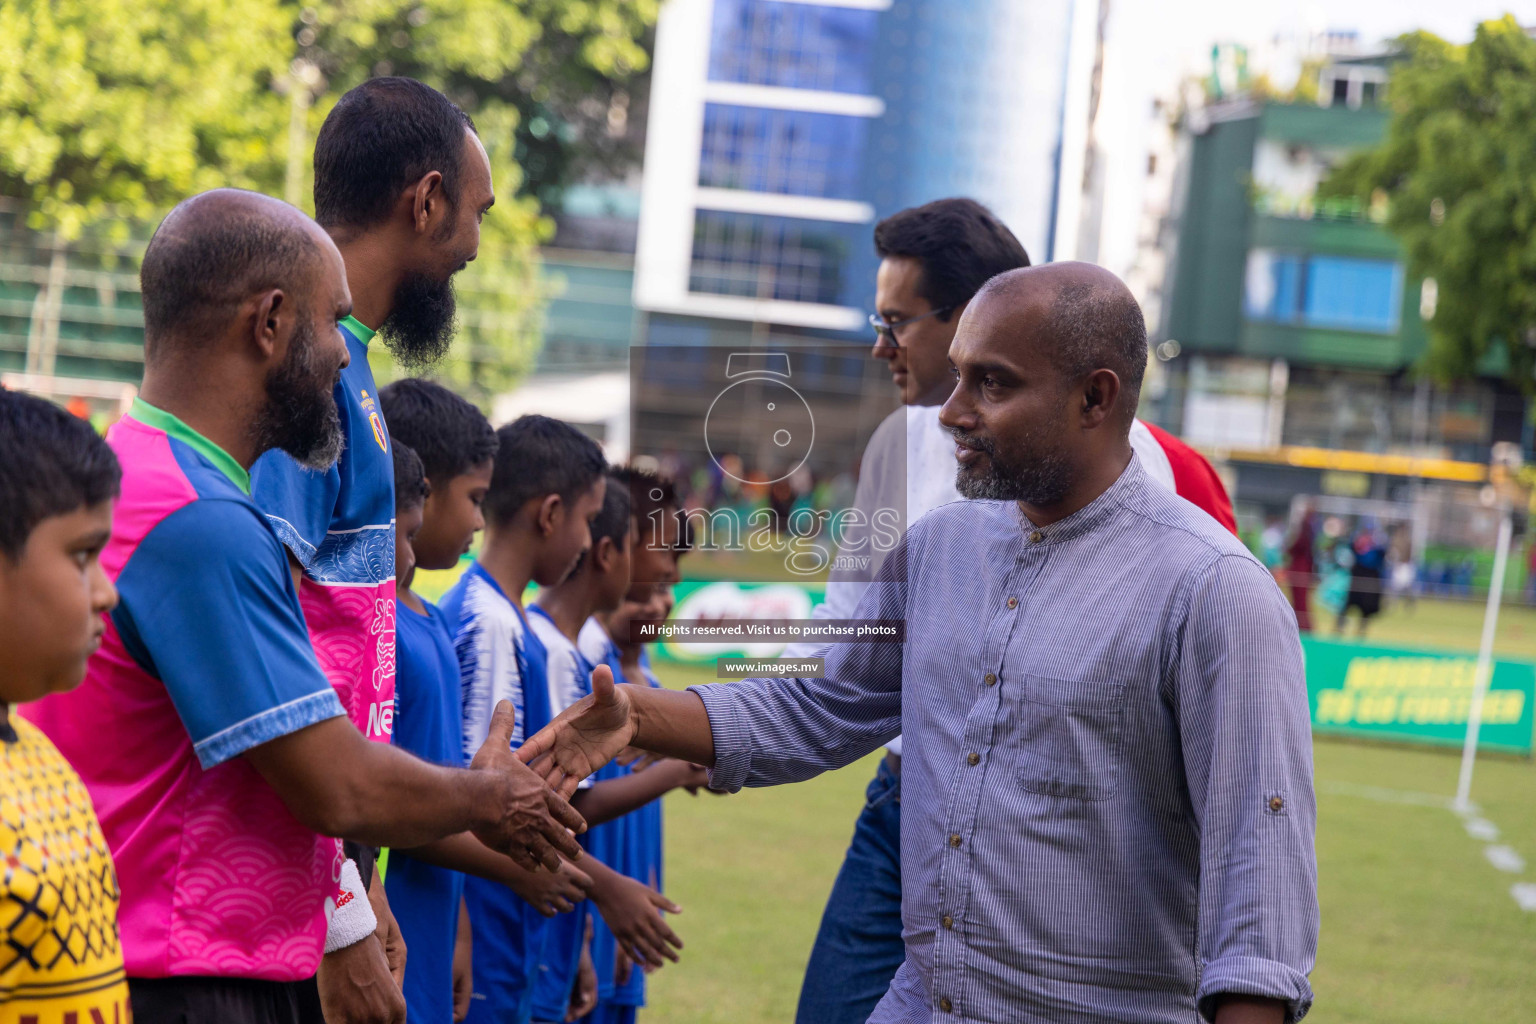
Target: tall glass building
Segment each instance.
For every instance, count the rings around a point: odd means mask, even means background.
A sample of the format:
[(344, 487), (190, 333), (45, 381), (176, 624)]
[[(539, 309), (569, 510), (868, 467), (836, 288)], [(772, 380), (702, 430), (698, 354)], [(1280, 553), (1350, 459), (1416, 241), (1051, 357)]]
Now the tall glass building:
[(1073, 0), (667, 0), (658, 26), (636, 263), (635, 297), (651, 342), (734, 341), (744, 333), (838, 336), (865, 330), (874, 290), (873, 223), (898, 209), (947, 196), (970, 196), (990, 206), (1018, 235), (1036, 260), (1048, 259), (1063, 167), (1063, 126), (1070, 123), (1069, 54), (1073, 49)]

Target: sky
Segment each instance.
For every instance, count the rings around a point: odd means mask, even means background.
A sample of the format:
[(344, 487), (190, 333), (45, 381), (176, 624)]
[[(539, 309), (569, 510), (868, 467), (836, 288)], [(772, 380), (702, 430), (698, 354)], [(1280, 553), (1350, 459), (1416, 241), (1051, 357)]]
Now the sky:
[[(1460, 43), (1471, 39), (1476, 23), (1512, 12), (1522, 24), (1536, 25), (1536, 0), (1335, 0), (1327, 4), (1254, 0), (1112, 0), (1106, 35), (1105, 80), (1097, 135), (1108, 156), (1109, 175), (1100, 263), (1123, 276), (1134, 256), (1151, 122), (1149, 113), (1154, 97), (1175, 97), (1178, 84), (1186, 75), (1209, 73), (1211, 44), (1232, 41), (1262, 52), (1278, 38), (1303, 39), (1314, 33), (1333, 30), (1358, 30), (1364, 48), (1419, 27)], [(1276, 77), (1276, 86), (1289, 86), (1282, 73)]]

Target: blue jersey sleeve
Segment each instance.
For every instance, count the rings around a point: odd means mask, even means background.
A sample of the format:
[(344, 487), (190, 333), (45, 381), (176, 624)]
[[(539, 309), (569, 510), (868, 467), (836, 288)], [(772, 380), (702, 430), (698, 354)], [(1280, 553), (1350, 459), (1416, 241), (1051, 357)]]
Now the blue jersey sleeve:
[(316, 661), (282, 547), (253, 507), (234, 501), (198, 500), (167, 516), (138, 546), (116, 581), (121, 600), (112, 617), (130, 655), (165, 685), (205, 770), (263, 743), (344, 713), (338, 698)]
[(309, 569), (330, 528), (341, 491), (340, 471), (336, 466), (322, 472), (303, 467), (285, 452), (273, 449), (263, 454), (251, 469), (251, 494), (253, 502), (265, 514), (278, 537), (305, 568)]

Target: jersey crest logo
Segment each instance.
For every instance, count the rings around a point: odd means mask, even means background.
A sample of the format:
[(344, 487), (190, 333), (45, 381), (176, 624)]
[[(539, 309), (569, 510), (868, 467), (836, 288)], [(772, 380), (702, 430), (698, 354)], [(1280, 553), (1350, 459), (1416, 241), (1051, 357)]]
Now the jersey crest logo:
[(389, 451), (386, 431), (382, 420), (377, 412), (370, 412), (369, 419), (375, 441), (381, 449), (387, 453)]

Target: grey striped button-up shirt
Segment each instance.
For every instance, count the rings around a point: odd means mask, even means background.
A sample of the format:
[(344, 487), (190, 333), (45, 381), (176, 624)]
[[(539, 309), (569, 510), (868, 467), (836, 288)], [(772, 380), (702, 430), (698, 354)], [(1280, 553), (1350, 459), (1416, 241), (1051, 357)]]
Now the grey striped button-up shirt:
[(859, 605), (857, 619), (906, 619), (905, 644), (835, 644), (822, 679), (765, 679), (695, 688), (709, 711), (717, 761), (711, 784), (726, 789), (793, 782), (851, 762), (904, 733), (902, 835), (903, 915), (907, 957), (871, 1024), (946, 1022), (1193, 1022), (1212, 1013), (1219, 993), (1247, 993), (1282, 999), (1295, 1019), (1307, 1011), (1318, 927), (1309, 715), (1295, 618), (1267, 571), (1229, 534), (1197, 507), (1151, 484), (1135, 456), (1118, 481), (1086, 509), (1037, 531), (1012, 503), (965, 501), (945, 505), (916, 522)]

